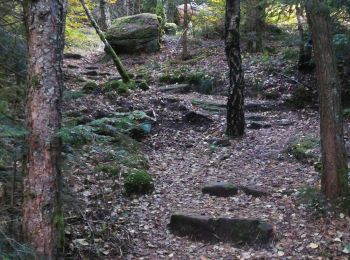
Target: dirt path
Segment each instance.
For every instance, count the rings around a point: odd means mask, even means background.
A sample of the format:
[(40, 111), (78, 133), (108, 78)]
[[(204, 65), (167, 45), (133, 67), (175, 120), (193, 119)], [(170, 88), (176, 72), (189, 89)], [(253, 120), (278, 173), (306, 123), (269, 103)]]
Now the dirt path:
[[(149, 92), (136, 91), (128, 96), (106, 101), (105, 97), (97, 96), (88, 104), (81, 103), (87, 109), (95, 110), (114, 111), (121, 105), (126, 105), (136, 109), (153, 110), (157, 116), (157, 122), (154, 126), (151, 135), (143, 141), (145, 153), (149, 161), (151, 174), (155, 181), (155, 191), (151, 194), (140, 197), (126, 198), (121, 192), (121, 187), (115, 191), (113, 203), (106, 203), (101, 199), (91, 207), (105, 210), (104, 221), (110, 220), (108, 214), (115, 216), (117, 220), (108, 222), (114, 231), (121, 227), (128, 232), (128, 248), (121, 258), (126, 259), (270, 259), (310, 259), (334, 257), (347, 260), (347, 255), (342, 252), (344, 246), (350, 242), (350, 218), (341, 216), (313, 218), (307, 206), (297, 202), (297, 194), (301, 187), (319, 185), (319, 175), (311, 165), (301, 163), (290, 157), (285, 151), (289, 138), (297, 136), (318, 135), (318, 121), (317, 112), (310, 110), (290, 111), (280, 108), (265, 112), (247, 113), (246, 117), (263, 116), (272, 127), (258, 130), (249, 129), (243, 138), (232, 140), (228, 147), (217, 147), (209, 144), (210, 139), (224, 139), (225, 116), (213, 114), (209, 116), (212, 122), (198, 125), (185, 122), (184, 115), (191, 110), (199, 112), (200, 108), (191, 104), (192, 99), (212, 100), (225, 103), (225, 98), (218, 96), (207, 96), (194, 93), (184, 95), (166, 94), (159, 92), (157, 86), (152, 86)], [(182, 212), (210, 216), (257, 218), (271, 223), (275, 230), (275, 238), (268, 247), (237, 247), (226, 243), (213, 244), (191, 241), (186, 238), (173, 236), (166, 227), (173, 212)], [(211, 181), (229, 181), (236, 184), (257, 187), (270, 193), (270, 196), (257, 198), (241, 193), (234, 197), (228, 198), (210, 197), (201, 193), (201, 187)], [(90, 177), (82, 176), (77, 169), (74, 174), (80, 180), (89, 180), (82, 185), (82, 190), (107, 190), (111, 181), (93, 182)], [(98, 64), (92, 59), (87, 62), (81, 60), (77, 66), (98, 66), (100, 70), (112, 70), (105, 64)], [(111, 247), (117, 246), (118, 240), (109, 243), (105, 248), (103, 259), (116, 259), (110, 255)], [(288, 122), (285, 126), (279, 122)], [(76, 87), (82, 87), (79, 82)], [(247, 100), (257, 102), (261, 100)]]

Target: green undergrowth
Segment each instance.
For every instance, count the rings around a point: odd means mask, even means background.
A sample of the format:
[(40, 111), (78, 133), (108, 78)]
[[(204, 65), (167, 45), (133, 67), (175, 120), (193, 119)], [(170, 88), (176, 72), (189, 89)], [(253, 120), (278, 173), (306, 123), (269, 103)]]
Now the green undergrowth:
[(345, 216), (350, 214), (350, 194), (346, 196), (343, 196), (339, 198), (331, 200), (325, 198), (325, 197), (320, 190), (309, 186), (305, 186), (298, 191), (297, 195), (298, 203), (304, 205), (308, 208), (310, 213), (315, 217), (323, 217), (323, 216), (336, 214), (339, 218), (344, 218)]
[(154, 187), (153, 180), (149, 173), (147, 171), (143, 170), (133, 170), (135, 171), (130, 172), (125, 179), (124, 185), (125, 191), (128, 195), (135, 194), (144, 194), (148, 193), (152, 191)]
[(310, 136), (306, 136), (304, 137), (297, 137), (290, 139), (287, 145), (287, 152), (291, 155), (296, 159), (304, 162), (308, 162), (313, 163), (318, 157), (315, 151), (315, 149), (319, 148), (320, 143), (319, 139)]

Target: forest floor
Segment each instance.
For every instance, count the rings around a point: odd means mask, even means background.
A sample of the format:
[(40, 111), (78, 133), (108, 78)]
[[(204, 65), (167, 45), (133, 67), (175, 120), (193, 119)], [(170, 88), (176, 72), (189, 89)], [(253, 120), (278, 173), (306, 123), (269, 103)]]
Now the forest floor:
[[(133, 73), (146, 72), (151, 82), (149, 91), (134, 90), (127, 95), (108, 96), (98, 92), (65, 102), (65, 112), (76, 112), (94, 116), (98, 114), (109, 115), (118, 111), (131, 111), (135, 110), (150, 111), (157, 116), (151, 134), (142, 141), (143, 151), (149, 163), (149, 171), (154, 179), (155, 189), (151, 195), (128, 197), (123, 193), (122, 176), (108, 178), (92, 170), (97, 163), (93, 160), (89, 148), (81, 148), (83, 155), (78, 161), (70, 162), (69, 171), (65, 171), (65, 182), (76, 199), (82, 217), (75, 218), (73, 212), (67, 220), (67, 244), (66, 257), (89, 259), (327, 259), (348, 259), (350, 248), (350, 218), (341, 211), (329, 208), (313, 193), (306, 200), (315, 202), (311, 206), (300, 199), (301, 190), (307, 186), (320, 188), (320, 175), (309, 161), (298, 161), (286, 151), (292, 139), (300, 137), (318, 137), (319, 121), (317, 110), (312, 107), (297, 110), (287, 107), (282, 100), (283, 96), (276, 100), (266, 100), (254, 83), (257, 78), (264, 88), (275, 88), (286, 96), (296, 87), (295, 82), (300, 79), (286, 77), (279, 69), (288, 65), (272, 60), (272, 65), (261, 62), (260, 55), (244, 56), (244, 65), (247, 82), (247, 104), (254, 104), (246, 112), (248, 126), (257, 120), (264, 125), (259, 129), (248, 128), (242, 138), (232, 139), (226, 147), (212, 145), (212, 140), (225, 139), (225, 114), (220, 112), (207, 111), (193, 100), (225, 104), (227, 87), (227, 68), (223, 40), (204, 40), (200, 43), (191, 41), (193, 59), (184, 62), (179, 59), (180, 49), (177, 38), (169, 38), (165, 41), (162, 51), (156, 54), (126, 55), (121, 56), (126, 67)], [(268, 246), (237, 246), (227, 243), (214, 243), (194, 242), (185, 237), (179, 237), (170, 233), (167, 227), (171, 214), (177, 212), (183, 212), (196, 215), (257, 218), (273, 224), (275, 236)], [(102, 51), (78, 60), (65, 59), (66, 91), (79, 91), (88, 79), (100, 83), (116, 76), (115, 69), (110, 61), (105, 61)], [(158, 78), (167, 71), (173, 71), (181, 66), (195, 70), (204, 70), (215, 79), (214, 95), (205, 95), (194, 92), (183, 94), (161, 92)], [(252, 186), (268, 192), (268, 196), (254, 197), (241, 193), (233, 197), (221, 198), (202, 194), (201, 188), (210, 181), (227, 181), (240, 185)], [(206, 121), (194, 123), (187, 121), (185, 115), (190, 111), (206, 114)], [(347, 150), (350, 155), (350, 122), (348, 118), (345, 124)], [(97, 76), (85, 76), (86, 71), (97, 70)], [(318, 147), (312, 153), (319, 154)]]

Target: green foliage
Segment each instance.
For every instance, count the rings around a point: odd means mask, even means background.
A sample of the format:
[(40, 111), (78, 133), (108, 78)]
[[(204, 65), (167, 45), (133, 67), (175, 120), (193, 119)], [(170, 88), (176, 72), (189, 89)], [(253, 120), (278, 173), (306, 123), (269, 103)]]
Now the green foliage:
[(174, 23), (165, 23), (164, 28), (165, 33), (168, 35), (176, 35), (177, 31), (177, 25)]
[(307, 207), (315, 217), (319, 217), (326, 214), (327, 212), (327, 201), (320, 191), (312, 187), (307, 186), (301, 189), (300, 189), (298, 193), (298, 197), (299, 203), (305, 204)]
[(80, 91), (65, 91), (63, 95), (63, 99), (67, 101), (72, 100), (78, 99), (84, 96), (85, 94), (84, 92)]
[(131, 82), (126, 83), (120, 80), (111, 80), (103, 85), (104, 90), (107, 92), (111, 91), (115, 91), (119, 94), (124, 94), (128, 93), (129, 89), (132, 90), (136, 89), (137, 85), (137, 83), (133, 80), (129, 81)]
[(70, 127), (64, 127), (59, 131), (58, 136), (62, 139), (63, 143), (65, 143), (73, 145), (79, 145), (86, 144), (93, 141), (96, 137), (96, 135), (94, 132), (94, 128), (90, 126), (83, 125), (80, 125), (69, 128)]
[(292, 155), (298, 160), (304, 161), (315, 157), (315, 156), (312, 152), (312, 150), (316, 148), (319, 144), (319, 140), (313, 137), (308, 136), (306, 137), (296, 138), (292, 138), (292, 140), (290, 140), (288, 145), (287, 152)]
[(84, 92), (82, 93), (89, 94), (90, 94), (97, 90), (98, 86), (95, 82), (91, 81), (89, 82), (88, 82), (84, 85), (82, 91)]
[(226, 1), (222, 0), (208, 0), (207, 5), (209, 7), (201, 9), (198, 16), (192, 17), (192, 21), (194, 29), (194, 34), (201, 37), (212, 38), (223, 37), (224, 33), (224, 28), (225, 6)]
[(121, 170), (121, 168), (119, 164), (115, 163), (101, 163), (103, 164), (99, 164), (95, 167), (95, 171), (98, 172), (103, 172), (108, 174), (112, 176), (118, 176)]
[(343, 110), (343, 115), (344, 119), (346, 119), (350, 118), (350, 108), (347, 108)]
[(142, 90), (146, 91), (149, 90), (149, 86), (145, 80), (143, 80), (137, 83), (137, 87), (141, 89)]
[(135, 171), (132, 171), (125, 179), (124, 185), (126, 193), (129, 195), (132, 194), (144, 194), (148, 193), (153, 190), (154, 187), (152, 178), (147, 171), (143, 170), (139, 170)]

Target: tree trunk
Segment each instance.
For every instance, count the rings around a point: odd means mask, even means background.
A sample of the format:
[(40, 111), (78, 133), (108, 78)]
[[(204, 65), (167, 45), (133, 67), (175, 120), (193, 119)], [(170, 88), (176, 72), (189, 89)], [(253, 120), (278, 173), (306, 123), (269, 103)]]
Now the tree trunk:
[(100, 0), (100, 7), (101, 23), (101, 27), (102, 31), (106, 32), (111, 25), (111, 20), (109, 6), (107, 0)]
[(90, 21), (92, 25), (95, 29), (101, 40), (104, 44), (107, 51), (112, 57), (112, 58), (117, 69), (122, 78), (123, 82), (127, 83), (130, 82), (130, 78), (121, 61), (111, 46), (106, 39), (103, 33), (98, 26), (96, 22), (91, 13), (87, 7), (84, 0), (80, 0), (81, 3), (86, 13), (86, 14)]
[(303, 14), (303, 8), (299, 4), (297, 5), (296, 6), (296, 13), (298, 30), (300, 38), (299, 50), (298, 69), (299, 71), (308, 72), (312, 71), (314, 68), (313, 64), (311, 63), (312, 55), (312, 43), (309, 42), (305, 44), (306, 38), (304, 31), (302, 20)]
[(330, 28), (330, 18), (328, 8), (323, 0), (309, 0), (306, 6), (307, 14), (311, 28), (314, 50), (314, 54), (316, 65), (316, 75), (319, 88), (320, 132), (322, 156), (322, 188), (323, 192), (327, 198), (335, 198), (348, 193), (348, 173), (346, 152), (344, 143), (343, 126), (341, 103), (341, 87), (339, 82), (335, 56), (332, 44), (332, 40)]
[(247, 51), (253, 53), (259, 52), (263, 50), (262, 39), (262, 35), (264, 19), (264, 13), (265, 5), (262, 0), (250, 0), (248, 1), (247, 12), (247, 28), (248, 36)]
[(227, 108), (227, 127), (226, 132), (229, 137), (235, 137), (243, 135), (245, 127), (244, 108), (244, 78), (241, 63), (240, 36), (239, 28), (240, 24), (240, 0), (227, 0), (226, 3), (225, 30), (225, 41), (226, 49), (225, 49), (229, 67), (229, 82), (230, 80)]
[(184, 3), (184, 29), (182, 41), (182, 59), (185, 60), (188, 58), (188, 50), (187, 45), (188, 39), (188, 0), (185, 0)]
[(64, 43), (64, 31), (66, 12), (66, 1), (48, 0), (24, 1), (25, 18), (28, 46), (28, 88), (26, 106), (26, 124), (29, 131), (27, 138), (28, 152), (25, 168), (23, 212), (23, 220), (22, 224), (24, 237), (44, 259), (57, 259), (59, 255), (59, 250), (63, 245), (63, 218), (61, 210), (60, 194), (61, 188), (61, 174), (59, 169), (60, 149), (60, 141), (57, 135), (61, 125), (61, 106), (63, 82), (62, 66)]

